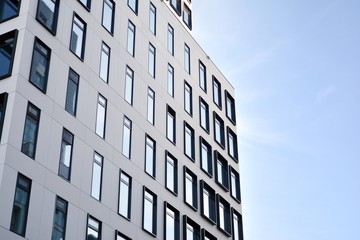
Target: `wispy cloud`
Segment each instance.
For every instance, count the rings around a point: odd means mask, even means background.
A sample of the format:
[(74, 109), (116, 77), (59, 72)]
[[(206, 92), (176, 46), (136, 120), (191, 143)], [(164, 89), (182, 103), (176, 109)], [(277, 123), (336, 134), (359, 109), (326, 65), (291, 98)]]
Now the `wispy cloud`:
[(328, 87), (323, 88), (318, 91), (316, 95), (315, 101), (317, 102), (322, 101), (327, 98), (327, 97), (331, 95), (336, 91), (336, 87), (332, 86), (328, 86)]

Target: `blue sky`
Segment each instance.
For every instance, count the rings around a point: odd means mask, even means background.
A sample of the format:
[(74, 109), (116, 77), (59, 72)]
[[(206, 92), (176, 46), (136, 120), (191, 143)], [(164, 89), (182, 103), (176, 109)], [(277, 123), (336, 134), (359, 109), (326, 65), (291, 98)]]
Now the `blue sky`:
[(224, 1), (208, 0), (193, 0), (193, 34), (195, 38), (236, 89), (237, 110), (244, 230), (245, 240), (360, 240), (360, 0), (304, 0), (300, 1), (278, 0), (228, 0)]

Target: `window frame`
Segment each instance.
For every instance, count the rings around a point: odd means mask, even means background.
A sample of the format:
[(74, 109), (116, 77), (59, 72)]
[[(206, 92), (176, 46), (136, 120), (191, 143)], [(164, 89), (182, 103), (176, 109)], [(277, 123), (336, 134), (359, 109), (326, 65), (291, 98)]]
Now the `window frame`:
[(222, 110), (222, 101), (221, 88), (221, 84), (214, 75), (212, 76), (213, 82), (212, 80), (213, 92), (213, 101), (217, 107), (221, 110)]
[[(229, 184), (230, 190), (230, 194), (233, 199), (239, 203), (241, 203), (241, 196), (240, 179), (240, 175), (238, 171), (236, 171), (236, 169), (230, 165), (229, 166), (229, 177), (230, 179)], [(233, 174), (235, 178), (235, 186), (233, 186)]]
[(167, 50), (173, 57), (174, 55), (174, 29), (168, 22), (167, 41)]
[[(231, 208), (231, 213), (232, 231), (232, 238), (233, 240), (243, 240), (243, 230), (242, 215), (238, 212), (234, 209), (236, 208)], [(238, 237), (237, 239), (235, 237), (235, 225), (234, 218), (235, 214), (238, 219)]]
[[(105, 139), (106, 126), (107, 110), (107, 100), (104, 96), (99, 93), (98, 92), (97, 109), (96, 114), (95, 131), (96, 135), (103, 139)], [(104, 116), (103, 121), (104, 123), (102, 127), (101, 126), (102, 130), (101, 136), (98, 132), (97, 127), (99, 119), (98, 120), (99, 114), (99, 104), (100, 106), (100, 107), (104, 108)], [(101, 103), (100, 98), (104, 100), (104, 104)]]
[(207, 93), (207, 80), (206, 67), (200, 59), (199, 61), (199, 85), (202, 90), (206, 93)]
[(55, 3), (54, 0), (51, 0), (51, 2), (54, 2), (53, 22), (52, 26), (50, 28), (42, 21), (41, 20), (39, 14), (40, 16), (40, 2), (42, 2), (46, 5), (44, 1), (42, 0), (38, 0), (36, 15), (36, 20), (46, 29), (53, 35), (55, 36), (56, 35), (58, 18), (59, 8), (60, 4), (60, 0), (55, 0)]
[[(198, 188), (197, 175), (190, 170), (189, 168), (184, 165), (183, 169), (184, 169), (184, 177), (183, 181), (184, 191), (184, 203), (188, 206), (195, 211), (199, 210), (198, 209), (198, 197), (197, 193)], [(191, 198), (191, 202), (188, 202), (187, 199), (187, 186), (186, 182), (188, 178), (187, 175), (191, 177), (191, 191), (192, 195), (190, 196)]]
[[(123, 217), (129, 221), (130, 221), (131, 217), (131, 213), (132, 193), (132, 177), (126, 173), (126, 172), (121, 169), (119, 171), (119, 185), (118, 204), (118, 214)], [(121, 193), (124, 193), (122, 189), (121, 190), (122, 183), (126, 185), (127, 185), (127, 212), (125, 217), (121, 211), (120, 213), (121, 205)], [(127, 182), (122, 178), (122, 174), (123, 174), (128, 178), (128, 182)]]
[[(175, 145), (176, 145), (176, 112), (167, 104), (166, 110), (167, 108), (166, 119), (166, 137), (169, 141)], [(172, 124), (173, 129), (172, 130), (172, 135), (170, 129)]]
[[(110, 67), (111, 63), (110, 65), (111, 48), (103, 41), (102, 40), (100, 59), (100, 65), (99, 76), (105, 83), (109, 83)], [(103, 70), (103, 64), (106, 64), (106, 71), (107, 72), (103, 73), (102, 68)], [(105, 76), (102, 75), (105, 74)]]
[[(217, 194), (216, 198), (217, 198), (216, 202), (217, 202), (216, 206), (217, 210), (218, 221), (217, 222), (217, 228), (222, 232), (228, 237), (231, 237), (232, 233), (232, 226), (231, 222), (232, 222), (231, 216), (231, 212), (230, 203), (225, 200), (220, 194)], [(221, 216), (220, 211), (221, 205), (222, 205), (224, 209), (224, 214), (223, 212), (224, 217), (223, 222), (224, 220), (224, 228), (222, 228), (221, 223)]]
[[(104, 157), (97, 152), (95, 150), (93, 156), (92, 173), (92, 177), (90, 194), (93, 198), (100, 202), (101, 201), (102, 191), (103, 170), (104, 166)], [(100, 167), (100, 179), (95, 179), (94, 177), (94, 173), (95, 165), (101, 166)], [(98, 196), (94, 196), (93, 190), (94, 188), (94, 181), (96, 180), (100, 181), (99, 182)], [(99, 157), (99, 162), (96, 158), (96, 156)]]
[[(133, 57), (135, 57), (135, 53), (136, 47), (135, 49), (136, 37), (136, 27), (134, 23), (129, 19), (128, 21), (127, 34), (127, 44), (126, 48), (128, 53)], [(131, 45), (128, 44), (132, 43), (131, 44)]]
[[(70, 131), (65, 128), (63, 128), (61, 145), (60, 146), (60, 155), (58, 171), (58, 176), (69, 182), (71, 181), (71, 176), (72, 158), (74, 146), (74, 136)], [(62, 147), (64, 142), (69, 145), (71, 146), (69, 160), (69, 166), (67, 166), (62, 162), (62, 154), (63, 156)], [(66, 169), (67, 171), (68, 175), (67, 173), (68, 176), (66, 176), (65, 177), (64, 172)], [(61, 170), (65, 167), (61, 167), (63, 166), (67, 167), (63, 170)]]
[[(156, 31), (157, 15), (157, 9), (154, 4), (150, 1), (149, 8), (149, 28), (150, 32), (154, 34), (156, 37)], [(153, 16), (153, 20), (152, 22), (152, 18)]]
[[(33, 104), (30, 102), (28, 102), (24, 125), (23, 132), (22, 143), (21, 148), (21, 152), (23, 153), (32, 159), (35, 160), (37, 144), (39, 128), (41, 115), (41, 110)], [(24, 146), (24, 141), (26, 125), (27, 121), (33, 121), (33, 124), (35, 121), (36, 126), (35, 133), (34, 131), (34, 136), (35, 136), (33, 144), (34, 145), (33, 154), (31, 155), (27, 155), (29, 154), (23, 151), (25, 151)], [(31, 109), (29, 108), (31, 108), (36, 111), (37, 111), (37, 114), (35, 115), (30, 111)]]
[[(96, 218), (89, 214), (87, 214), (87, 226), (86, 235), (86, 239), (89, 239), (89, 228), (93, 230), (98, 233), (98, 238), (97, 236), (96, 240), (101, 240), (102, 234), (102, 222), (100, 221)], [(91, 226), (89, 221), (90, 219), (97, 223), (98, 225), (98, 229), (95, 228), (95, 226)]]
[[(155, 123), (155, 106), (155, 92), (149, 87), (148, 86), (148, 91), (147, 112), (147, 120), (150, 124), (154, 125)], [(152, 105), (151, 103), (152, 100)], [(151, 112), (152, 109), (152, 114)], [(151, 113), (150, 115), (148, 114)]]
[[(183, 4), (184, 6), (183, 11), (183, 15), (182, 13), (183, 17), (183, 21), (187, 27), (191, 30), (192, 30), (192, 12), (190, 8), (185, 4)], [(186, 16), (188, 16), (187, 18), (186, 20)]]
[[(174, 97), (174, 69), (170, 63), (168, 63), (167, 74), (167, 92), (173, 99)], [(169, 84), (170, 83), (172, 84)]]
[[(179, 0), (170, 0), (170, 5), (177, 14), (179, 16), (181, 16), (181, 1)], [(174, 1), (176, 1), (176, 6), (174, 2)]]
[[(228, 146), (228, 155), (236, 162), (238, 162), (238, 147), (237, 136), (232, 130), (230, 127), (227, 127), (227, 136)], [(230, 147), (231, 145), (233, 149), (233, 154), (231, 151), (231, 147)]]
[(184, 44), (184, 68), (185, 72), (187, 72), (190, 76), (191, 72), (191, 51), (189, 46), (185, 43)]
[[(80, 2), (81, 6), (82, 5), (89, 13), (91, 9), (91, 0), (79, 0), (77, 1)], [(86, 3), (83, 2), (85, 1)]]
[(201, 237), (202, 235), (201, 239), (204, 240), (217, 240), (217, 238), (205, 229), (203, 228), (201, 231)]
[[(191, 161), (195, 162), (195, 131), (185, 120), (184, 122), (184, 153)], [(189, 135), (191, 142), (190, 141), (191, 151), (191, 155), (188, 155), (187, 150), (187, 135)], [(190, 131), (190, 135), (189, 133)]]
[[(217, 144), (223, 149), (225, 149), (225, 141), (226, 143), (225, 136), (225, 124), (223, 119), (214, 111), (213, 114), (214, 139)], [(217, 126), (219, 127), (219, 131), (220, 137), (218, 134), (216, 128), (217, 130)]]
[(133, 8), (132, 7), (129, 3), (131, 0), (128, 0), (127, 3), (128, 7), (137, 15), (138, 15), (138, 0), (134, 0), (134, 1), (135, 7), (134, 5), (135, 9)]
[(227, 90), (225, 90), (225, 100), (226, 104), (225, 105), (226, 111), (226, 115), (227, 117), (234, 126), (236, 126), (236, 115), (235, 100)]
[[(205, 172), (211, 179), (213, 176), (213, 169), (212, 162), (213, 164), (212, 155), (212, 147), (201, 135), (199, 138), (200, 145), (199, 143), (200, 151), (200, 167), (203, 172)], [(203, 149), (203, 144), (207, 149), (207, 163), (208, 169), (206, 169), (204, 168)]]
[[(133, 240), (122, 233), (118, 230), (115, 231), (115, 236), (116, 240), (122, 240), (122, 239), (125, 240)], [(120, 237), (121, 239), (117, 239)]]
[[(180, 240), (180, 213), (176, 208), (171, 205), (166, 201), (164, 201), (164, 240)], [(174, 221), (174, 238), (168, 239), (167, 238), (167, 216), (173, 217)], [(168, 208), (172, 213), (173, 211), (173, 216), (168, 215)]]
[[(217, 212), (212, 210), (216, 209), (216, 193), (214, 189), (202, 179), (201, 181), (200, 179), (200, 213), (203, 218), (204, 218), (213, 225), (215, 225), (217, 222)], [(204, 190), (209, 193), (208, 208), (207, 210), (209, 215), (208, 217), (205, 211), (204, 200), (205, 200), (204, 195), (205, 194), (207, 194), (204, 191)]]
[[(146, 133), (145, 136), (145, 159), (144, 163), (145, 163), (144, 169), (146, 174), (147, 174), (154, 179), (156, 178), (156, 141)], [(148, 147), (152, 149), (152, 161), (151, 159), (152, 167), (152, 172), (148, 172), (148, 159), (149, 161), (147, 154), (147, 149)], [(151, 143), (152, 141), (152, 145), (151, 147), (148, 143), (148, 139)]]
[(190, 225), (193, 229), (194, 230), (194, 234), (191, 240), (200, 240), (200, 234), (201, 232), (200, 225), (193, 220), (189, 217), (187, 215), (183, 215), (183, 239), (185, 240), (189, 240), (187, 236), (187, 225)]
[(156, 75), (156, 49), (149, 41), (148, 54), (148, 72), (154, 79)]
[[(142, 224), (142, 229), (154, 237), (156, 237), (157, 233), (157, 195), (149, 189), (147, 187), (143, 186), (143, 199)], [(152, 202), (152, 229), (151, 231), (145, 228), (145, 209), (146, 193), (147, 193), (152, 196), (152, 199), (153, 197), (151, 204)], [(150, 200), (149, 201), (150, 203)]]
[[(167, 190), (168, 190), (176, 196), (178, 195), (178, 161), (169, 151), (165, 150), (165, 186)], [(172, 165), (169, 163), (168, 158), (172, 159), (173, 161), (173, 178), (172, 180), (173, 184), (172, 189), (169, 187), (168, 174), (169, 173), (168, 164)]]
[(7, 92), (2, 92), (4, 93), (0, 93), (0, 144), (1, 142), (3, 127), (5, 120), (7, 104), (8, 94)]
[[(80, 77), (71, 67), (69, 68), (68, 81), (66, 94), (65, 101), (65, 110), (69, 113), (75, 117), (76, 117), (77, 109), (78, 92), (79, 88)], [(69, 97), (70, 85), (71, 82), (73, 82), (76, 87), (75, 96), (74, 98)], [(70, 101), (73, 100), (74, 102), (74, 109), (73, 111), (67, 107), (69, 105), (68, 101)], [(70, 100), (67, 99), (71, 98), (70, 99)]]
[(190, 84), (186, 81), (184, 79), (184, 108), (185, 112), (187, 112), (192, 118), (193, 114), (193, 97), (192, 88)]
[[(199, 97), (199, 122), (201, 127), (206, 133), (210, 134), (210, 115), (209, 106), (207, 102), (200, 96)], [(205, 126), (203, 126), (202, 122), (204, 116), (206, 118), (205, 119)], [(205, 115), (203, 116), (203, 109), (204, 109)], [(204, 108), (201, 106), (204, 105)]]
[[(2, 23), (17, 17), (19, 16), (19, 14), (21, 6), (21, 0), (19, 0), (18, 3), (18, 5), (17, 10), (15, 14), (6, 18), (0, 19), (0, 23)], [(4, 3), (5, 5), (5, 2)]]
[[(128, 117), (124, 115), (123, 120), (123, 131), (122, 136), (123, 134), (122, 141), (122, 155), (129, 159), (131, 159), (132, 139), (132, 122)], [(127, 141), (128, 141), (129, 148), (127, 149), (128, 153), (128, 155), (124, 153), (125, 144), (124, 146), (125, 140)], [(129, 139), (127, 140), (125, 138), (125, 130), (128, 129), (129, 131)]]
[[(53, 237), (55, 229), (61, 229), (63, 233), (63, 239), (65, 239), (66, 233), (67, 214), (68, 210), (68, 202), (62, 198), (58, 196), (56, 196), (55, 203), (53, 219), (52, 236), (52, 240), (53, 238)], [(64, 221), (64, 223), (63, 230), (60, 225), (59, 227), (56, 223), (56, 212), (58, 211), (63, 213)], [(58, 201), (65, 206), (63, 207), (65, 208), (61, 208), (61, 206), (58, 206)]]
[[(230, 191), (229, 190), (229, 178), (228, 163), (226, 159), (216, 150), (214, 151), (214, 155), (215, 175), (215, 182), (226, 192)], [(219, 167), (218, 162), (220, 163), (221, 171), (219, 174)]]
[[(15, 57), (17, 42), (18, 32), (20, 32), (16, 29), (11, 31), (10, 31), (0, 35), (0, 49), (4, 49), (8, 46), (13, 45), (12, 51), (11, 52), (11, 56), (9, 66), (6, 74), (0, 76), (0, 80), (4, 79), (11, 76), (12, 75), (13, 65)], [(10, 40), (8, 39), (13, 39), (10, 43), (6, 41)], [(1, 46), (1, 41), (3, 41), (2, 45)]]
[[(72, 27), (71, 29), (70, 42), (69, 50), (77, 57), (82, 61), (84, 61), (85, 48), (86, 42), (86, 35), (87, 25), (85, 21), (75, 12), (73, 12)], [(76, 52), (77, 48), (76, 49), (72, 49), (72, 37), (74, 33), (74, 24), (76, 24), (81, 31), (82, 29), (82, 40), (80, 52), (80, 54), (79, 56)], [(75, 18), (80, 22), (83, 24), (83, 28), (82, 28), (77, 24), (75, 22)]]
[[(116, 9), (115, 2), (112, 0), (103, 0), (102, 17), (102, 25), (107, 31), (108, 32), (112, 35), (114, 34), (114, 28), (115, 10)], [(104, 25), (105, 7), (105, 3), (111, 12), (111, 16), (110, 22), (111, 20), (110, 26), (106, 26)], [(111, 4), (112, 4), (112, 6), (108, 5)], [(107, 28), (110, 27), (110, 29)]]
[[(125, 81), (124, 94), (124, 98), (126, 102), (132, 106), (133, 104), (133, 100), (134, 82), (134, 78), (135, 74), (133, 70), (127, 65), (126, 64), (125, 75)], [(130, 84), (129, 87), (131, 89), (128, 89), (128, 84)], [(127, 91), (129, 90), (130, 92)]]

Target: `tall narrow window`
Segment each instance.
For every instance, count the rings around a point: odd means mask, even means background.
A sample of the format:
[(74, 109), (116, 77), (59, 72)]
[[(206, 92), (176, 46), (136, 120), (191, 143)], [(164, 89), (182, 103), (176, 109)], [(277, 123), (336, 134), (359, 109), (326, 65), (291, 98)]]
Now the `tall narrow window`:
[(190, 8), (185, 5), (187, 4), (184, 4), (183, 18), (183, 22), (187, 25), (190, 30), (192, 29), (192, 14)]
[(166, 188), (172, 192), (176, 194), (178, 193), (178, 170), (177, 172), (178, 166), (177, 159), (167, 151), (166, 152)]
[[(9, 76), (11, 76), (12, 72), (13, 60), (14, 60), (16, 45), (18, 30), (14, 30), (1, 35), (0, 36), (0, 63), (1, 61), (0, 68), (0, 80), (5, 78)], [(1, 14), (1, 9), (0, 12)]]
[(127, 42), (127, 50), (130, 55), (134, 57), (135, 55), (135, 40), (136, 28), (134, 24), (129, 20), (128, 23), (128, 30), (127, 35), (128, 33)]
[(86, 23), (75, 13), (74, 12), (73, 20), (71, 36), (70, 43), (70, 50), (78, 57), (82, 60), (84, 59), (85, 40), (86, 36)]
[(96, 128), (96, 134), (102, 138), (105, 138), (105, 129), (106, 115), (107, 103), (107, 99), (103, 97), (103, 96), (99, 94), (98, 97), (97, 112), (96, 121), (96, 125), (95, 130)]
[(170, 96), (174, 97), (174, 68), (169, 64), (168, 63), (168, 67), (167, 82), (167, 91)]
[(132, 182), (132, 178), (124, 172), (120, 170), (120, 181), (119, 194), (119, 198), (118, 213), (124, 217), (128, 219), (130, 219), (131, 215), (130, 216), (131, 210), (131, 194)]
[(236, 240), (243, 240), (243, 230), (242, 217), (240, 213), (238, 213), (233, 207), (232, 212), (232, 220), (233, 238), (231, 239)]
[(108, 83), (109, 74), (110, 60), (110, 47), (103, 42), (102, 41), (102, 46), (100, 64), (100, 73), (99, 75), (102, 80), (107, 83)]
[(131, 106), (133, 103), (133, 93), (134, 75), (134, 71), (128, 66), (126, 66), (125, 86), (125, 99)]
[(210, 131), (209, 113), (209, 106), (205, 101), (205, 100), (200, 97), (200, 125), (205, 131), (209, 133)]
[(214, 156), (216, 168), (215, 175), (216, 173), (216, 180), (215, 178), (216, 183), (220, 186), (226, 191), (228, 191), (229, 187), (229, 182), (228, 167), (228, 163), (226, 160), (219, 152), (215, 151)]
[(68, 202), (59, 197), (56, 197), (55, 208), (54, 216), (53, 221), (52, 240), (60, 240), (65, 239), (66, 231), (67, 214)]
[(170, 4), (171, 6), (180, 17), (181, 14), (181, 0), (170, 0)]
[(230, 205), (227, 201), (218, 194), (217, 195), (217, 208), (218, 218), (217, 225), (219, 229), (223, 231), (226, 235), (231, 236), (231, 222)]
[(222, 103), (221, 98), (222, 100), (221, 93), (221, 85), (219, 81), (213, 76), (213, 101), (221, 110), (222, 106)]
[(174, 31), (173, 27), (169, 24), (168, 25), (167, 42), (167, 48), (168, 52), (172, 55), (174, 55)]
[(193, 110), (192, 103), (192, 88), (185, 80), (184, 85), (184, 108), (186, 112), (192, 116), (192, 108)]
[[(40, 23), (54, 35), (56, 34), (57, 25), (58, 15), (60, 0), (39, 0), (38, 3), (36, 18)], [(12, 1), (15, 2), (21, 2), (19, 1)]]
[(148, 73), (154, 78), (155, 78), (155, 74), (156, 60), (156, 50), (154, 46), (150, 43), (149, 44), (148, 61)]
[(184, 235), (184, 240), (200, 240), (200, 225), (185, 215), (184, 215), (183, 219)]
[(212, 150), (211, 145), (207, 142), (206, 142), (204, 138), (200, 137), (200, 151), (201, 165), (201, 169), (211, 177), (212, 177), (213, 168), (212, 165)]
[(79, 0), (80, 3), (89, 11), (90, 11), (91, 4), (91, 0)]
[(169, 106), (167, 104), (167, 125), (166, 129), (167, 139), (171, 141), (171, 142), (175, 144), (176, 142), (176, 114), (174, 110)]
[(39, 127), (40, 117), (40, 109), (33, 105), (32, 103), (28, 102), (27, 111), (24, 128), (22, 144), (21, 151), (29, 157), (33, 159), (35, 158), (38, 131)]
[(190, 74), (190, 49), (186, 43), (184, 46), (184, 68), (186, 72)]
[(233, 97), (232, 97), (228, 91), (225, 91), (226, 105), (226, 115), (229, 120), (234, 124), (236, 123), (235, 103), (235, 101)]
[(155, 178), (156, 172), (156, 143), (150, 136), (146, 135), (145, 145), (145, 172), (149, 174), (151, 177)]
[(114, 22), (115, 8), (115, 4), (113, 0), (104, 0), (103, 5), (102, 24), (105, 29), (112, 34), (113, 34)]
[(199, 59), (199, 85), (203, 91), (207, 92), (206, 71), (206, 67)]
[(216, 202), (215, 200), (216, 194), (214, 189), (210, 187), (211, 186), (206, 183), (202, 179), (200, 183), (201, 187), (200, 193), (201, 205), (201, 215), (208, 220), (213, 224), (217, 223), (216, 222), (216, 211), (213, 210), (216, 209)]
[(194, 173), (184, 166), (184, 202), (191, 207), (196, 210), (197, 210), (198, 203), (197, 194), (197, 177)]
[(154, 125), (155, 109), (155, 93), (149, 86), (148, 91), (147, 109), (147, 120), (153, 125)]
[(72, 154), (73, 144), (73, 138), (74, 138), (73, 134), (64, 128), (63, 130), (61, 146), (60, 155), (59, 167), (58, 174), (61, 177), (69, 181), (70, 181), (71, 171)]
[(149, 16), (149, 29), (155, 36), (156, 34), (156, 8), (150, 1)]
[(35, 38), (32, 61), (31, 66), (29, 81), (40, 90), (45, 93), (46, 92), (48, 77), (49, 68), (50, 62), (51, 50), (42, 42), (37, 38)]
[(11, 222), (10, 227), (10, 231), (20, 235), (20, 236), (25, 237), (28, 213), (29, 203), (30, 198), (31, 184), (32, 183), (30, 179), (19, 173), (18, 173), (15, 193), (12, 212)]
[(96, 200), (101, 201), (101, 195), (102, 181), (103, 161), (103, 156), (102, 156), (96, 152), (94, 152), (93, 164), (92, 175), (91, 195), (91, 196), (95, 198)]
[(66, 111), (75, 116), (76, 116), (77, 104), (78, 89), (79, 83), (79, 76), (75, 71), (70, 68), (69, 70), (68, 81), (66, 96), (65, 109)]
[(20, 6), (21, 4), (21, 0), (5, 0), (0, 2), (0, 23), (6, 21), (19, 15)]
[(238, 159), (238, 150), (237, 139), (237, 135), (228, 127), (227, 126), (228, 143), (228, 152), (229, 156), (235, 160), (237, 163)]
[(180, 240), (180, 222), (179, 220), (180, 216), (180, 212), (172, 206), (166, 202), (165, 203), (165, 230), (165, 240)]
[(190, 125), (185, 122), (184, 123), (184, 151), (186, 155), (187, 156), (193, 161), (195, 161), (195, 144), (194, 129), (190, 127)]
[(233, 198), (239, 202), (241, 201), (240, 192), (240, 178), (239, 174), (234, 168), (230, 166), (230, 189), (231, 195)]
[(128, 0), (127, 3), (130, 8), (130, 10), (131, 8), (133, 12), (137, 14), (138, 10), (138, 0)]
[(4, 92), (6, 93), (1, 93), (0, 96), (0, 142), (1, 140), (3, 125), (5, 117), (7, 103), (8, 93)]
[(143, 194), (144, 194), (143, 203), (143, 229), (151, 234), (151, 235), (156, 236), (157, 232), (157, 196), (152, 192), (148, 189), (144, 187)]
[(216, 112), (214, 112), (214, 137), (216, 142), (223, 148), (225, 148), (225, 137), (224, 126), (224, 122)]
[(124, 115), (123, 130), (123, 136), (122, 151), (123, 155), (129, 159), (131, 158), (131, 145), (132, 121), (126, 117)]
[(98, 220), (95, 218), (89, 215), (88, 214), (87, 232), (87, 240), (101, 240), (101, 227), (102, 223)]

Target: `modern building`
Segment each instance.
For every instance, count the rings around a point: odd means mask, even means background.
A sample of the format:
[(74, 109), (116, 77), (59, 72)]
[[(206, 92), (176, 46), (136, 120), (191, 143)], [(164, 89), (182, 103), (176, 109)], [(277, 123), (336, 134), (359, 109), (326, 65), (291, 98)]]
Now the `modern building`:
[(134, 239), (199, 240), (242, 239), (242, 218), (235, 110), (234, 89), (192, 37), (192, 6), (190, 0), (0, 0), (0, 240), (29, 239), (33, 240), (66, 239)]

